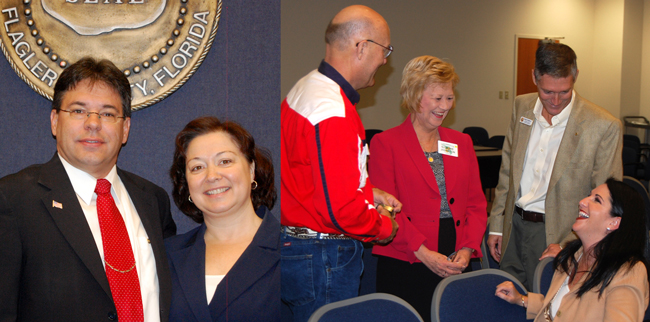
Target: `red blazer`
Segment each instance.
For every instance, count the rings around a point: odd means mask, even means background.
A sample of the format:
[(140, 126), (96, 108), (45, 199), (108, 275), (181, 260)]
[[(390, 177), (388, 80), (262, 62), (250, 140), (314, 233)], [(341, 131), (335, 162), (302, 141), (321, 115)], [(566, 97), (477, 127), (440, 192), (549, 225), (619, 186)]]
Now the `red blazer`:
[[(419, 262), (414, 253), (423, 244), (432, 251), (438, 251), (439, 217), (441, 198), (435, 176), (422, 150), (411, 122), (410, 115), (401, 125), (383, 132), (374, 136), (371, 142), (369, 162), (369, 176), (374, 186), (392, 194), (403, 203), (402, 211), (395, 217), (400, 227), (393, 241), (386, 246), (375, 245), (372, 253), (411, 262)], [(473, 257), (481, 257), (480, 246), (486, 227), (487, 218), (486, 203), (480, 180), (478, 165), (471, 138), (467, 135), (451, 129), (439, 127), (440, 140), (458, 145), (458, 157), (443, 155), (444, 170), (448, 202), (453, 216), (456, 230), (456, 250), (466, 247), (474, 249)]]

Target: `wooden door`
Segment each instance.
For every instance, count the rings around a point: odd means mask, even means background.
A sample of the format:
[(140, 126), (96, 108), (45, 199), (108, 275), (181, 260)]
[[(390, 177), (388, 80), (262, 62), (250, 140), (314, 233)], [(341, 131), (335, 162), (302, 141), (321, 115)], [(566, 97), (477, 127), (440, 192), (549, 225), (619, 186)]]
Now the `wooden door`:
[[(517, 37), (517, 59), (516, 82), (516, 95), (520, 95), (535, 92), (537, 92), (537, 88), (532, 79), (532, 70), (534, 69), (535, 59), (535, 53), (538, 47), (540, 40), (545, 39), (542, 37), (538, 38), (530, 37), (531, 38), (523, 37)], [(555, 43), (559, 43), (559, 40), (555, 39)]]

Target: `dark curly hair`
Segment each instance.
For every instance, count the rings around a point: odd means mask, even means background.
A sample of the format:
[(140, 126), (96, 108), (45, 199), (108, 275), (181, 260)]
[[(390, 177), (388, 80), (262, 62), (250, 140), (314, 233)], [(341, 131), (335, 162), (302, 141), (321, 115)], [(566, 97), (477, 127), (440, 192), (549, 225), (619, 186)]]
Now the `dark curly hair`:
[(170, 170), (170, 176), (174, 185), (172, 193), (176, 205), (183, 213), (198, 223), (202, 223), (204, 220), (202, 211), (189, 201), (189, 191), (186, 176), (186, 153), (190, 143), (198, 136), (215, 132), (223, 132), (229, 134), (233, 141), (238, 147), (249, 163), (255, 162), (255, 180), (258, 184), (257, 188), (251, 191), (251, 199), (255, 210), (262, 206), (272, 209), (277, 198), (277, 194), (274, 184), (274, 171), (269, 151), (255, 146), (254, 138), (240, 125), (231, 121), (221, 122), (218, 118), (208, 116), (198, 118), (189, 122), (176, 138), (174, 157), (172, 166)]

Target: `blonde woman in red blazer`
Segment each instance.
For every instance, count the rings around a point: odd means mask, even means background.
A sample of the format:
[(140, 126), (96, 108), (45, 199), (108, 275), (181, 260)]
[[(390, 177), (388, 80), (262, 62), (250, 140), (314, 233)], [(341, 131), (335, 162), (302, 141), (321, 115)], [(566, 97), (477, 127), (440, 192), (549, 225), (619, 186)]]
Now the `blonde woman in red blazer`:
[(375, 135), (371, 142), (369, 165), (370, 177), (375, 186), (393, 195), (403, 203), (402, 211), (395, 216), (400, 228), (394, 240), (386, 246), (374, 245), (373, 254), (379, 255), (377, 277), (377, 291), (397, 295), (413, 305), (425, 321), (430, 320), (430, 308), (433, 291), (442, 278), (463, 272), (469, 264), (470, 257), (481, 257), (480, 246), (486, 226), (487, 217), (485, 197), (481, 187), (477, 161), (470, 136), (457, 131), (441, 127), (442, 122), (455, 103), (454, 90), (458, 77), (452, 65), (432, 56), (421, 56), (410, 61), (405, 67), (401, 86), (402, 106), (409, 109), (411, 113), (401, 125)]

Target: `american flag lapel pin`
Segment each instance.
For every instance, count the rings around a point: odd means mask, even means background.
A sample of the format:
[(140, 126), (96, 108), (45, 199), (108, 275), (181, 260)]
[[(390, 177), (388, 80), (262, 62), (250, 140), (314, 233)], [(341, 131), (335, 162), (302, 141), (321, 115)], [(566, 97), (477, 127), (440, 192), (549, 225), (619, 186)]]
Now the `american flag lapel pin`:
[(62, 203), (60, 203), (56, 201), (53, 200), (52, 203), (52, 207), (60, 209), (63, 209), (63, 207)]

